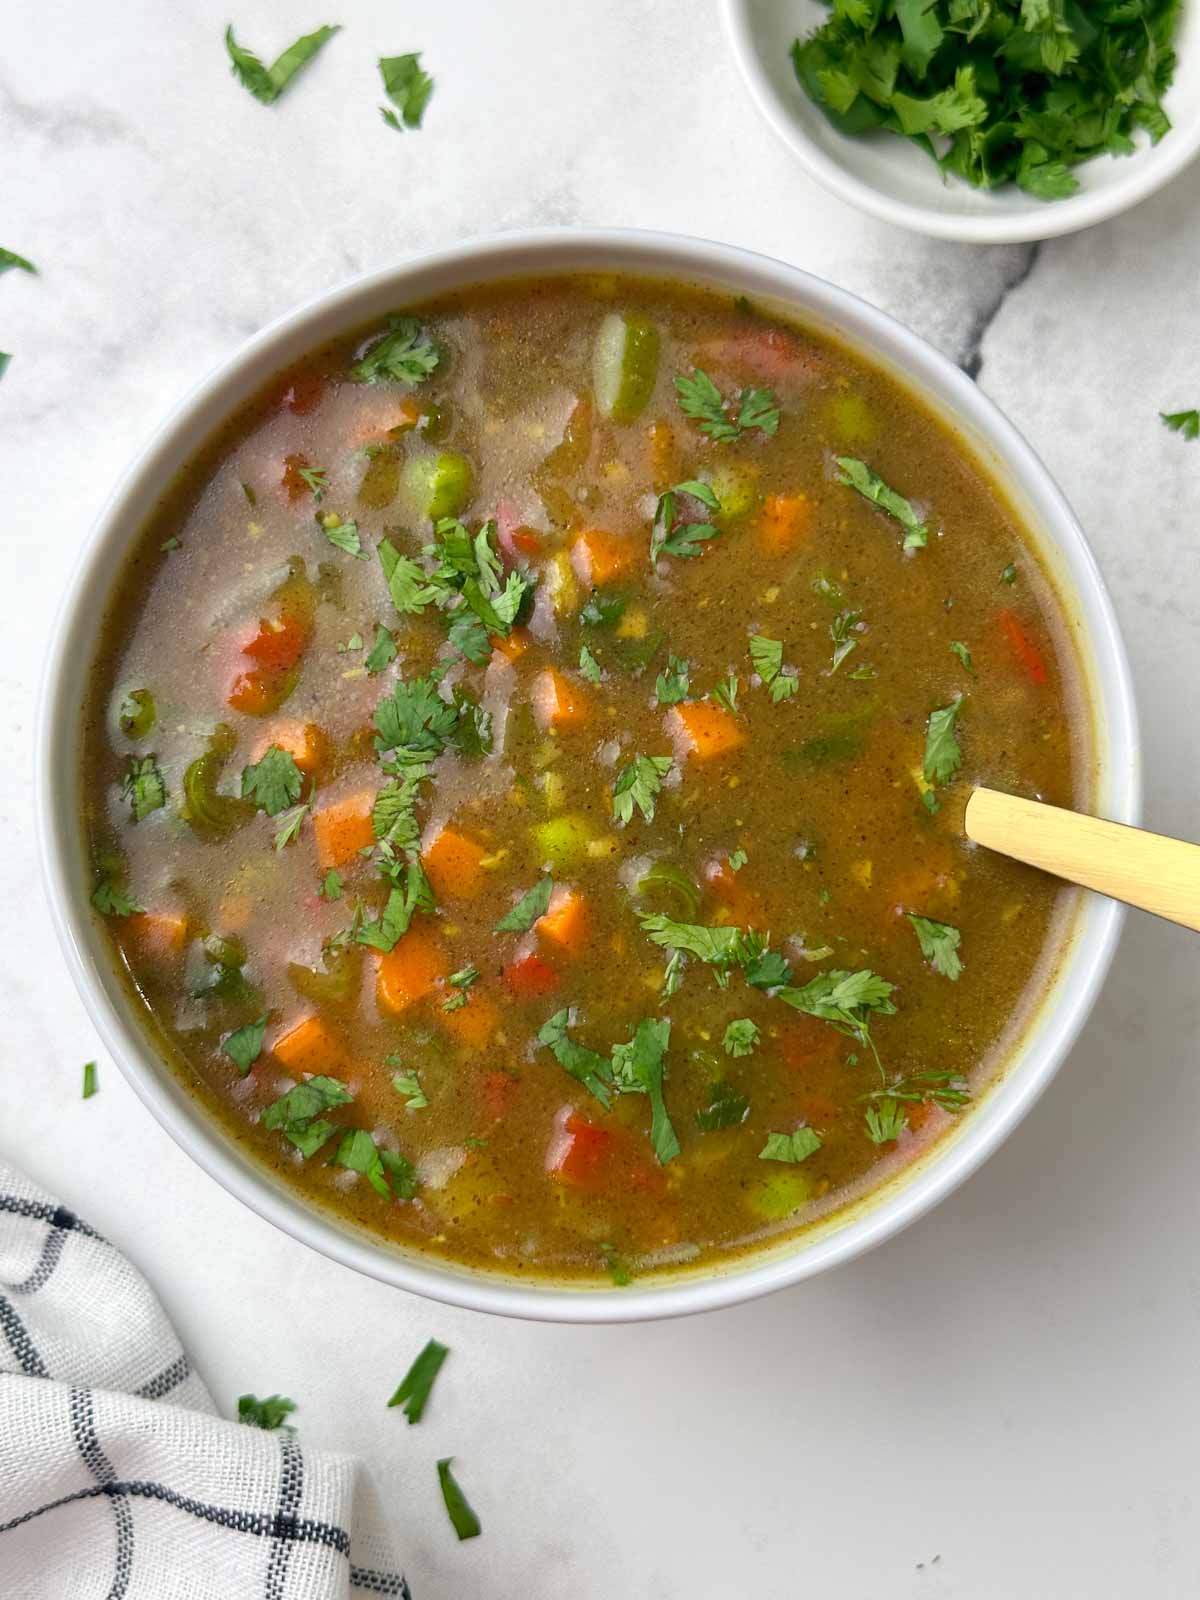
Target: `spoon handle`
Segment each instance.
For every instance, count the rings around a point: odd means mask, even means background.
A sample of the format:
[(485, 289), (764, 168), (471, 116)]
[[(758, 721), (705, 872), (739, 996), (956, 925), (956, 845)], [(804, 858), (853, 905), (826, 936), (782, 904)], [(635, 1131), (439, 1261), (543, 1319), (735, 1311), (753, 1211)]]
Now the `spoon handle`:
[(996, 851), (1200, 932), (1200, 846), (985, 788), (975, 788), (967, 804), (964, 827), (969, 838)]

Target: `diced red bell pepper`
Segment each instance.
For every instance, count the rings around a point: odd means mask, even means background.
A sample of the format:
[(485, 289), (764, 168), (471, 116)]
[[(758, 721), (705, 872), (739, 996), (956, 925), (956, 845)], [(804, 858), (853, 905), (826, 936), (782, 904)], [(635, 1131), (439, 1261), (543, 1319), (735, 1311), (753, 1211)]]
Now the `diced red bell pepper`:
[(503, 976), (510, 990), (517, 999), (531, 999), (543, 997), (557, 989), (559, 982), (558, 974), (552, 966), (536, 954), (531, 953), (504, 968)]
[(1009, 646), (1032, 683), (1039, 686), (1046, 684), (1048, 677), (1046, 664), (1041, 652), (1028, 636), (1015, 614), (1007, 607), (999, 612), (998, 619)]
[(602, 1186), (606, 1180), (616, 1143), (614, 1134), (572, 1111), (565, 1118), (559, 1117), (546, 1157), (546, 1169), (549, 1175), (561, 1182), (578, 1188), (594, 1190)]
[(258, 632), (242, 648), (242, 654), (257, 665), (237, 675), (226, 701), (234, 709), (253, 715), (262, 715), (276, 709), (286, 695), (289, 685), (288, 680), (307, 645), (311, 632), (308, 622), (294, 616), (286, 616), (277, 624), (261, 618)]

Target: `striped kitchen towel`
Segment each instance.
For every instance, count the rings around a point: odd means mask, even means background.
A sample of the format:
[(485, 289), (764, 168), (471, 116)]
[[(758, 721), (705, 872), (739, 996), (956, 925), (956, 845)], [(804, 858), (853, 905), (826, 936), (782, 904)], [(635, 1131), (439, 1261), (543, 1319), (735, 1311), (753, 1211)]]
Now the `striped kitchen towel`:
[(368, 1595), (411, 1597), (381, 1534), (382, 1523), (368, 1475), (353, 1458), (307, 1451), (292, 1430), (267, 1431), (221, 1420), (153, 1292), (137, 1270), (89, 1225), (0, 1160), (0, 1595), (5, 1600), (333, 1600)]

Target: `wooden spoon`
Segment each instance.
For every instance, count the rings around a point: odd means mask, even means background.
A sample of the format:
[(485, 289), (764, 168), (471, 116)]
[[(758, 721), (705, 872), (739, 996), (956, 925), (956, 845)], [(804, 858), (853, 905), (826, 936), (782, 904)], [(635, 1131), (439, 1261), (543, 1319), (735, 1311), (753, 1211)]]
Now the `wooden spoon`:
[(965, 830), (969, 838), (993, 850), (1200, 932), (1200, 845), (1179, 840), (985, 788), (975, 788), (965, 810)]

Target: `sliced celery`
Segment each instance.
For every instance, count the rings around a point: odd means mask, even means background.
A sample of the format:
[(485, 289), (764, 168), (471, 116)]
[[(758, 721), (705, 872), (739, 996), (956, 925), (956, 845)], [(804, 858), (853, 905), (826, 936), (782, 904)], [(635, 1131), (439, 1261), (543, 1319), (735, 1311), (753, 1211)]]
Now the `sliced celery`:
[(597, 403), (602, 413), (618, 423), (630, 423), (639, 416), (651, 398), (658, 371), (660, 340), (658, 329), (646, 318), (612, 312), (601, 323), (594, 350), (593, 375)]

